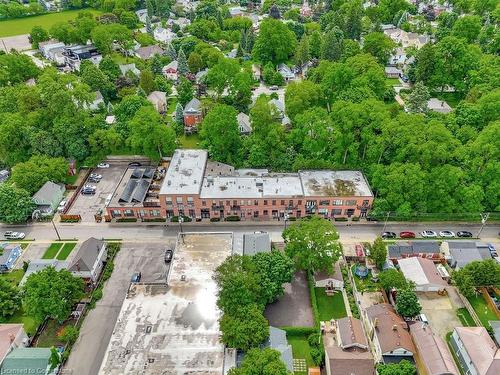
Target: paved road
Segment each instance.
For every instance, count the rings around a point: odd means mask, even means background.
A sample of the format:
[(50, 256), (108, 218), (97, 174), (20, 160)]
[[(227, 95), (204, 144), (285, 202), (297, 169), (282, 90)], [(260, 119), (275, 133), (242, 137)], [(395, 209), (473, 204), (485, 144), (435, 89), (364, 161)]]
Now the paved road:
[[(124, 224), (92, 223), (63, 224), (59, 223), (55, 225), (62, 239), (72, 239), (85, 240), (91, 236), (108, 239), (122, 239), (128, 241), (142, 242), (146, 239), (150, 241), (160, 241), (166, 237), (176, 237), (180, 230), (179, 224), (171, 223), (167, 225)], [(238, 222), (234, 223), (209, 223), (203, 224), (197, 223), (183, 224), (183, 230), (194, 232), (212, 231), (222, 232), (226, 231), (238, 233), (257, 231), (266, 231), (271, 234), (272, 240), (277, 241), (281, 240), (281, 233), (284, 227), (284, 222), (261, 223), (255, 222)], [(342, 240), (347, 242), (370, 241), (380, 234), (384, 226), (383, 223), (356, 223), (351, 226), (347, 226), (343, 223), (336, 223)], [(463, 224), (453, 223), (449, 224), (443, 223), (436, 224), (428, 223), (387, 223), (386, 230), (398, 233), (403, 230), (410, 230), (417, 232), (427, 229), (438, 231), (447, 229), (452, 231), (467, 230), (476, 235), (480, 228), (480, 224)], [(51, 223), (38, 223), (33, 225), (23, 226), (0, 226), (0, 233), (7, 230), (25, 231), (27, 239), (35, 239), (39, 241), (51, 241), (58, 238)], [(500, 225), (491, 224), (485, 226), (480, 237), (486, 241), (498, 240), (498, 234), (500, 230)]]

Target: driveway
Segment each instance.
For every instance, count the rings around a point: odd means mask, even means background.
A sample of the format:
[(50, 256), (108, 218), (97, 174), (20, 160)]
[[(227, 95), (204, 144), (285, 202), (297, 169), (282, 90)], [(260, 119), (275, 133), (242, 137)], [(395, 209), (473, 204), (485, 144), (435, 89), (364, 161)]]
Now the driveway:
[(30, 262), (34, 260), (42, 259), (42, 257), (45, 253), (50, 244), (46, 243), (30, 243), (26, 249), (25, 248), (14, 267), (14, 269), (22, 269), (24, 262)]
[(265, 317), (269, 320), (270, 325), (279, 327), (282, 326), (288, 326), (309, 327), (314, 325), (314, 321), (312, 309), (310, 303), (310, 298), (306, 275), (304, 271), (297, 271), (291, 283), (285, 284), (285, 294), (277, 301), (267, 306), (264, 313)]
[(436, 293), (418, 293), (418, 297), (422, 307), (422, 313), (426, 315), (433, 332), (444, 338), (448, 332), (452, 331), (456, 326), (463, 326), (456, 314), (457, 307), (453, 305), (451, 300), (447, 295), (441, 296)]
[(95, 308), (89, 312), (81, 328), (79, 337), (64, 368), (67, 373), (82, 375), (94, 375), (98, 373), (123, 302), (127, 292), (132, 274), (139, 270), (142, 274), (141, 282), (157, 282), (165, 280), (169, 268), (164, 262), (164, 251), (167, 246), (172, 248), (176, 245), (173, 239), (169, 243), (166, 239), (165, 243), (123, 243), (122, 247), (115, 260), (114, 270), (111, 277), (106, 283), (103, 290), (103, 298), (97, 303)]
[(252, 93), (252, 103), (255, 103), (256, 99), (262, 94), (270, 95), (274, 93), (278, 94), (278, 99), (285, 103), (284, 95), (285, 91), (285, 87), (282, 87), (277, 90), (270, 90), (270, 88), (261, 82), (259, 86)]

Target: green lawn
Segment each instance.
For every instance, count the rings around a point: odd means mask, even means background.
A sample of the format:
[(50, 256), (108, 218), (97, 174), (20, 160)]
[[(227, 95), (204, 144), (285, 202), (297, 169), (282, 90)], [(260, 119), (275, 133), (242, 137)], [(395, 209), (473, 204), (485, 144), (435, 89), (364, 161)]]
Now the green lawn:
[(54, 346), (56, 347), (60, 345), (64, 345), (63, 341), (59, 339), (58, 334), (64, 327), (66, 324), (61, 325), (54, 320), (49, 320), (46, 326), (43, 330), (38, 338), (36, 345), (38, 347), (50, 347)]
[(181, 148), (190, 149), (196, 149), (200, 148), (199, 141), (200, 143), (200, 139), (198, 134), (194, 134), (192, 135), (187, 135), (189, 136), (184, 135), (180, 136), (179, 139), (180, 144)]
[(356, 275), (355, 276), (354, 272), (356, 265), (353, 265), (351, 268), (355, 282), (358, 292), (371, 292), (380, 290), (380, 284), (377, 282), (373, 282), (371, 279), (371, 272), (369, 273), (367, 277), (362, 279)]
[(400, 83), (399, 79), (395, 78), (387, 78), (386, 76), (385, 81), (387, 86), (396, 86), (400, 84)]
[(314, 288), (315, 290), (316, 297), (319, 314), (320, 321), (328, 321), (334, 318), (336, 319), (346, 317), (347, 315), (344, 302), (343, 297), (341, 292), (337, 292), (332, 296), (328, 296), (325, 291), (325, 288)]
[[(310, 352), (311, 349), (307, 340), (307, 335), (293, 334), (288, 333), (287, 336), (288, 343), (292, 346), (293, 356), (294, 359), (305, 359), (308, 367), (314, 366)], [(294, 373), (299, 375), (299, 371)], [(308, 372), (306, 372), (300, 374), (304, 374)]]
[(461, 94), (452, 92), (446, 92), (442, 93), (438, 92), (434, 92), (430, 95), (444, 101), (445, 101), (451, 106), (449, 107), (455, 108), (459, 103), (462, 99), (462, 98)]
[(174, 113), (178, 102), (177, 97), (169, 97), (167, 100), (167, 109), (166, 114), (165, 114), (168, 119), (170, 119), (170, 115), (171, 115)]
[(65, 243), (62, 248), (59, 252), (56, 257), (57, 260), (66, 260), (71, 252), (75, 247), (76, 246), (76, 242), (71, 242), (73, 243)]
[(468, 299), (485, 328), (490, 327), (489, 321), (492, 320), (498, 320), (498, 319), (494, 311), (489, 307), (481, 294), (473, 297), (468, 298)]
[(33, 335), (36, 331), (40, 323), (38, 322), (32, 317), (25, 314), (23, 308), (21, 307), (16, 313), (9, 318), (4, 320), (0, 320), (0, 323), (20, 323), (24, 324), (24, 328), (27, 333), (31, 335)]
[(17, 269), (9, 272), (0, 274), (0, 279), (3, 279), (12, 284), (16, 286), (19, 285), (20, 282), (24, 275), (24, 270), (22, 269)]
[(48, 248), (44, 254), (42, 258), (43, 259), (54, 259), (59, 251), (63, 245), (62, 243), (52, 243)]
[(63, 22), (74, 19), (80, 11), (89, 11), (96, 15), (103, 12), (92, 9), (84, 9), (82, 10), (72, 10), (56, 13), (52, 13), (41, 15), (9, 20), (0, 21), (0, 37), (4, 37), (30, 33), (32, 28), (35, 26), (41, 26), (47, 30), (53, 25), (59, 22)]
[(476, 326), (476, 325), (472, 317), (469, 312), (466, 308), (458, 308), (456, 312), (457, 315), (463, 325), (463, 326), (467, 327), (471, 326), (470, 327)]

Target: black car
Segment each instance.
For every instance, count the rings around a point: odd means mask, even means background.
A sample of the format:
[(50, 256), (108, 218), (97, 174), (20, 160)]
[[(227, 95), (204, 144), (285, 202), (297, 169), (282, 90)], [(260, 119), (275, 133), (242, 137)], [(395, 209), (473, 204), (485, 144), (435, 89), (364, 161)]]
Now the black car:
[(136, 272), (132, 275), (131, 282), (136, 283), (140, 282), (142, 276), (141, 272)]
[(172, 259), (173, 255), (173, 251), (169, 249), (167, 249), (165, 253), (165, 263), (170, 263)]
[(469, 238), (473, 236), (471, 232), (465, 231), (459, 231), (456, 233), (457, 237), (465, 238)]
[(396, 233), (392, 232), (383, 232), (381, 235), (382, 238), (385, 239), (393, 239), (397, 237)]
[(95, 193), (95, 189), (89, 188), (84, 188), (86, 187), (82, 188), (81, 193), (83, 195), (94, 195)]

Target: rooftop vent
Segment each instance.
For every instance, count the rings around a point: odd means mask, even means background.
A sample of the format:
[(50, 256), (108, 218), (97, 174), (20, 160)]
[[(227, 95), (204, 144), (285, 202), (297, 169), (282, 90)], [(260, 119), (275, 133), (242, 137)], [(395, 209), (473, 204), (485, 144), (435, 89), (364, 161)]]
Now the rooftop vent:
[(181, 281), (186, 281), (186, 275), (182, 274), (184, 275), (181, 275)]

